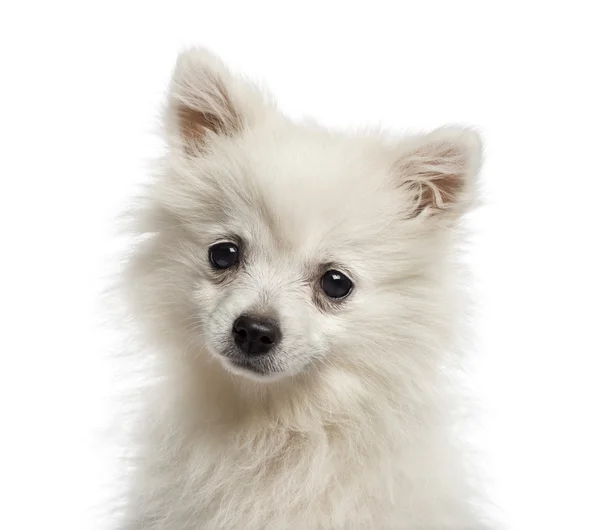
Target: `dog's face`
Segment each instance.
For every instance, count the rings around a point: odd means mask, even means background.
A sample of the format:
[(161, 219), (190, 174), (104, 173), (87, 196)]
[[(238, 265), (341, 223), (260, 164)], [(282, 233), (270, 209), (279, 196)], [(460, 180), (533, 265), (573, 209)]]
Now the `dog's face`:
[(436, 283), (452, 226), (471, 203), (480, 147), (475, 133), (459, 129), (444, 129), (431, 134), (394, 143), (375, 135), (346, 135), (330, 133), (310, 124), (294, 124), (277, 112), (252, 85), (233, 77), (216, 58), (200, 50), (182, 55), (175, 72), (166, 119), (170, 153), (151, 197), (153, 224), (152, 281), (162, 284), (147, 302), (173, 317), (168, 321), (182, 323), (181, 331), (201, 353), (217, 357), (227, 371), (261, 380), (270, 380), (318, 369), (324, 364), (356, 365), (368, 369), (379, 363), (403, 362), (382, 358), (395, 349), (407, 348), (430, 319), (436, 319)]

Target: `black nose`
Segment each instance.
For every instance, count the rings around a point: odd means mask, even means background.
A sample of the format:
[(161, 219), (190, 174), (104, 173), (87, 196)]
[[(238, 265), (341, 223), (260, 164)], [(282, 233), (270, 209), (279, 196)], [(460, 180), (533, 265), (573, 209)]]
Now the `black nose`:
[(268, 318), (248, 315), (241, 315), (234, 323), (232, 332), (235, 342), (240, 349), (246, 353), (254, 355), (267, 353), (281, 340), (281, 332), (277, 323), (273, 320)]

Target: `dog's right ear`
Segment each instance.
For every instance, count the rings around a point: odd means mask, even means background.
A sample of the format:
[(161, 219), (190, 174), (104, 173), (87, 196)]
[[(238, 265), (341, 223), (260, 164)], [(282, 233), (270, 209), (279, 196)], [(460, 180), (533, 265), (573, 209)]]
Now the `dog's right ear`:
[(223, 135), (234, 136), (263, 115), (269, 107), (262, 92), (246, 81), (232, 74), (218, 57), (199, 47), (182, 52), (178, 58), (171, 83), (166, 116), (166, 129), (171, 147), (192, 156), (201, 154), (214, 136)]

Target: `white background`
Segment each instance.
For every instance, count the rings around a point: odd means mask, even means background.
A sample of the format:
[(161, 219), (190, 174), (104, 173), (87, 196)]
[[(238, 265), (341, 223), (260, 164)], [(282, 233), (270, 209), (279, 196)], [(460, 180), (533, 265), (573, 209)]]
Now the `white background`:
[(2, 529), (111, 529), (99, 519), (103, 496), (113, 488), (116, 464), (101, 433), (114, 409), (113, 395), (120, 369), (107, 359), (114, 337), (102, 326), (97, 295), (115, 266), (114, 216), (123, 208), (135, 183), (144, 179), (150, 160), (161, 150), (156, 121), (177, 51), (187, 44), (207, 44), (234, 66), (269, 84), (283, 109), (295, 117), (308, 112), (326, 125), (345, 126), (381, 123), (395, 130), (429, 129), (449, 122), (477, 125), (486, 139), (485, 205), (473, 219), (477, 233), (472, 252), (481, 311), (477, 327), (479, 370), (474, 381), (488, 409), (481, 436), (496, 501), (505, 512), (510, 530), (600, 529), (599, 345), (599, 307), (600, 107), (598, 15), (592, 2), (379, 2), (151, 1), (109, 2), (4, 2), (0, 12), (0, 247), (2, 251), (0, 283), (0, 484)]

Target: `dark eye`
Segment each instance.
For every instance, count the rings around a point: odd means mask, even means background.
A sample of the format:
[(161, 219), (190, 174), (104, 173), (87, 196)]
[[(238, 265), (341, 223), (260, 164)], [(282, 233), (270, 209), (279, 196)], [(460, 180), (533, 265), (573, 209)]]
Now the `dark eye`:
[(236, 265), (239, 261), (239, 250), (238, 246), (230, 242), (220, 242), (222, 243), (217, 243), (210, 247), (209, 252), (209, 259), (214, 268), (219, 269), (226, 269)]
[(331, 298), (338, 299), (346, 297), (351, 291), (353, 287), (352, 281), (344, 274), (336, 270), (330, 270), (325, 273), (321, 279), (321, 286), (326, 295)]

